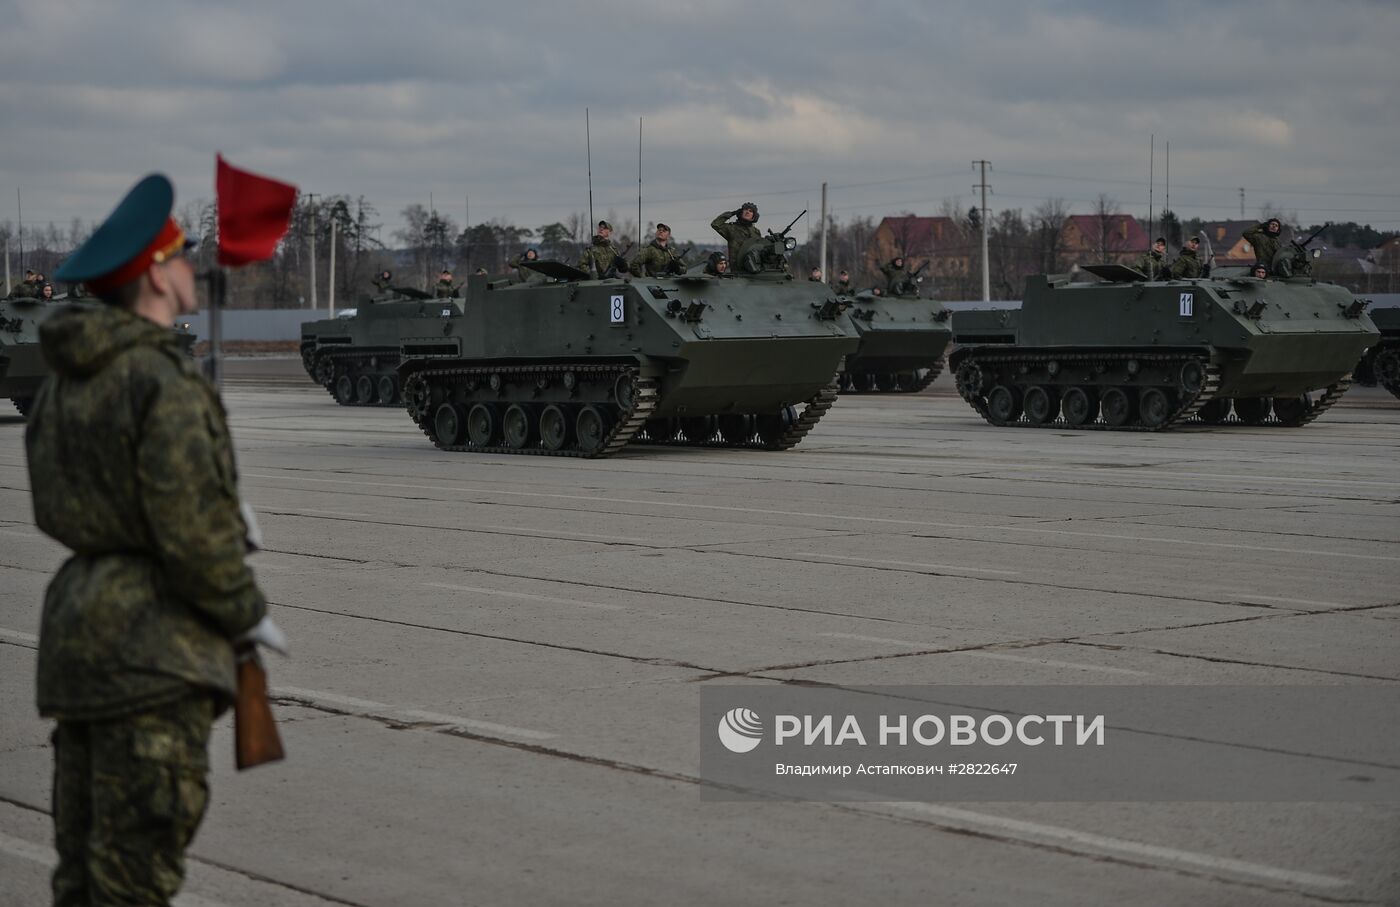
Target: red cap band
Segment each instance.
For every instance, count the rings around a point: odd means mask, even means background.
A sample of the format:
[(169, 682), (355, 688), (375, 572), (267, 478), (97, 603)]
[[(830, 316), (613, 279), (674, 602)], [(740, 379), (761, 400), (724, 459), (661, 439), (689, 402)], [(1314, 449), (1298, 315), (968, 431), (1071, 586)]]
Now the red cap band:
[(139, 278), (151, 264), (162, 262), (184, 247), (185, 236), (183, 231), (171, 217), (166, 222), (153, 241), (130, 261), (111, 273), (85, 282), (86, 287), (96, 295), (100, 296), (117, 289)]

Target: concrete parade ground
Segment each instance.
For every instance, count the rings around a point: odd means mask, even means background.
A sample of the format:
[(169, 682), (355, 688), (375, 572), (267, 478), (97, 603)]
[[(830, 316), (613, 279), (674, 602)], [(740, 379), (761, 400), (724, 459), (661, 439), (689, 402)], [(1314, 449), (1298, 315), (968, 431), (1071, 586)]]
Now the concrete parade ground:
[[(440, 453), (398, 408), (341, 408), (290, 359), (232, 360), (225, 391), (245, 499), (258, 511), (267, 549), (251, 559), (293, 655), (267, 660), (287, 761), (236, 773), (228, 716), (215, 727), (211, 810), (193, 846), (182, 905), (696, 904), (1275, 905), (1400, 903), (1400, 805), (1360, 803), (1116, 802), (722, 802), (708, 797), (700, 768), (699, 690), (706, 684), (1140, 684), (1271, 685), (1400, 684), (1400, 402), (1379, 389), (1354, 388), (1317, 422), (1300, 429), (1224, 427), (1152, 434), (992, 428), (956, 396), (946, 375), (920, 395), (843, 396), (801, 445), (785, 453), (635, 446), (608, 460)], [(35, 656), (43, 590), (65, 553), (33, 527), (20, 418), (0, 405), (0, 677), (0, 905), (46, 904), (52, 860), (49, 725), (34, 713)]]

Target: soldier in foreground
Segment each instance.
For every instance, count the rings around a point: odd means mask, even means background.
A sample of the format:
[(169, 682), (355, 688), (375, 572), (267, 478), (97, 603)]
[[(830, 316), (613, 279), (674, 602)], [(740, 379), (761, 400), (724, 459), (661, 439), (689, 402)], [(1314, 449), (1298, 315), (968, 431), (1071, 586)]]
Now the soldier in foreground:
[(176, 319), (196, 312), (195, 275), (184, 234), (171, 216), (174, 189), (163, 175), (142, 180), (56, 275), (59, 280), (84, 282), (105, 305), (56, 313), (41, 327), (41, 343), (54, 372), (38, 393), (25, 438), (36, 525), (73, 551), (46, 589), (38, 650), (37, 698), (40, 715), (55, 719), (53, 813), (58, 864), (52, 880), (55, 905), (168, 904), (185, 879), (184, 853), (206, 812), (209, 728), (235, 696), (235, 642), (264, 620), (267, 603), (244, 559), (248, 527), (240, 513), (232, 448), (221, 402), (170, 332)]
[(31, 269), (26, 269), (24, 279), (19, 283), (14, 286), (10, 294), (10, 298), (32, 298), (38, 295), (38, 284), (36, 272)]
[(1282, 228), (1281, 221), (1277, 218), (1269, 218), (1244, 232), (1242, 236), (1251, 246), (1254, 251), (1256, 263), (1264, 265), (1266, 269), (1272, 270), (1274, 259), (1282, 243), (1281, 232)]
[(838, 280), (835, 286), (836, 291), (843, 295), (850, 295), (854, 293), (854, 286), (848, 270), (842, 268), (838, 273)]
[(597, 232), (593, 237), (589, 248), (584, 251), (578, 263), (578, 268), (588, 272), (596, 279), (601, 279), (612, 275), (614, 271), (627, 272), (626, 262), (619, 255), (618, 251), (611, 241), (612, 225), (605, 220), (599, 220), (597, 227)]
[[(712, 221), (711, 226), (728, 244), (728, 260), (735, 260), (746, 243), (752, 240), (761, 239), (762, 235), (756, 224), (759, 218), (759, 213), (756, 204), (746, 201), (738, 209), (721, 213)], [(729, 222), (731, 218), (735, 219), (733, 223)]]
[(723, 252), (713, 252), (709, 257), (705, 269), (705, 273), (720, 277), (728, 277), (732, 276), (728, 267), (728, 259)]
[(1179, 255), (1171, 265), (1169, 272), (1171, 279), (1190, 279), (1202, 276), (1203, 270), (1203, 265), (1198, 256), (1200, 241), (1198, 237), (1193, 236), (1188, 238)]
[(628, 270), (635, 275), (654, 277), (684, 273), (685, 268), (683, 257), (677, 254), (671, 244), (671, 229), (665, 223), (657, 223), (655, 238), (629, 263)]
[(1150, 250), (1137, 260), (1134, 265), (1135, 269), (1144, 274), (1150, 279), (1159, 279), (1167, 270), (1166, 254), (1167, 246), (1166, 238), (1158, 237), (1154, 241)]

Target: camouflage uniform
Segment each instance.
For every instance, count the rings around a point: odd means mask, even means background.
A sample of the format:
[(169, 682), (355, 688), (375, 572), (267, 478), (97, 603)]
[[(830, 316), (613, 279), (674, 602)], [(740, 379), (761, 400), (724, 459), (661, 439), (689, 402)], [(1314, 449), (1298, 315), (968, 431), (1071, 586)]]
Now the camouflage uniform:
[(880, 267), (880, 271), (885, 277), (886, 281), (885, 294), (891, 296), (910, 296), (918, 294), (917, 286), (910, 277), (904, 266), (895, 266), (892, 261)]
[(55, 742), (54, 823), (60, 861), (53, 880), (56, 904), (166, 904), (183, 881), (183, 853), (205, 810), (208, 726), (236, 692), (232, 639), (253, 627), (265, 614), (266, 602), (244, 560), (246, 527), (239, 511), (234, 462), (222, 404), (169, 330), (120, 308), (104, 306), (59, 311), (41, 326), (41, 343), (54, 373), (39, 391), (25, 437), (37, 527), (73, 551), (45, 591), (39, 643), (37, 693), (40, 715), (58, 720)]
[(440, 278), (435, 287), (435, 298), (451, 298), (457, 296), (459, 285), (453, 283), (450, 278)]
[(711, 226), (728, 244), (728, 260), (732, 263), (739, 261), (739, 252), (748, 242), (762, 238), (762, 233), (755, 224), (737, 220), (732, 223), (728, 222), (731, 217), (738, 218), (740, 211), (721, 212), (712, 222)]
[(382, 293), (386, 293), (390, 291), (392, 284), (392, 278), (386, 278), (382, 276), (376, 276), (372, 281), (373, 286)]
[(1167, 272), (1168, 268), (1164, 254), (1153, 248), (1134, 263), (1135, 269), (1151, 278), (1156, 278)]
[(39, 296), (39, 285), (36, 281), (30, 280), (26, 280), (16, 284), (11, 293), (11, 298), (35, 298)]
[(1272, 272), (1274, 259), (1281, 245), (1281, 234), (1276, 236), (1267, 232), (1268, 221), (1257, 224), (1242, 234), (1243, 238), (1250, 244), (1254, 251), (1256, 263), (1261, 263)]
[(634, 275), (653, 277), (679, 273), (684, 270), (683, 258), (677, 254), (670, 244), (663, 245), (653, 239), (629, 264), (629, 271)]
[(1203, 265), (1198, 256), (1196, 250), (1189, 247), (1183, 247), (1180, 251), (1178, 258), (1173, 262), (1169, 270), (1170, 278), (1175, 279), (1187, 279), (1200, 277), (1203, 272)]
[(618, 263), (619, 253), (610, 240), (604, 238), (600, 235), (595, 235), (589, 248), (584, 251), (578, 263), (578, 268), (588, 272), (598, 278), (602, 278)]
[(854, 291), (853, 283), (849, 277), (838, 281), (835, 285), (835, 289), (838, 294), (845, 295), (852, 295)]

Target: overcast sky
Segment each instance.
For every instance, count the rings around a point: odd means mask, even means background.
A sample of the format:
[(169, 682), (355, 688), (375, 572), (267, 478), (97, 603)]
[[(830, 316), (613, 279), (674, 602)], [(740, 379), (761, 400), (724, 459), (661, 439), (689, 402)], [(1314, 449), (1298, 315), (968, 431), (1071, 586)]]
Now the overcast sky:
[(708, 239), (709, 218), (750, 198), (776, 226), (818, 201), (825, 180), (836, 217), (936, 212), (945, 198), (964, 208), (974, 204), (972, 159), (991, 160), (992, 208), (1031, 208), (1054, 196), (1085, 214), (1102, 191), (1136, 215), (1148, 210), (1149, 135), (1156, 135), (1155, 207), (1164, 203), (1166, 142), (1170, 142), (1171, 206), (1185, 216), (1238, 217), (1242, 186), (1249, 217), (1269, 202), (1309, 221), (1352, 220), (1400, 230), (1400, 2), (1268, 0), (1134, 4), (1104, 1), (947, 4), (893, 0), (713, 0), (707, 3), (417, 2), (413, 0), (180, 0), (0, 0), (0, 220), (15, 220), (15, 188), (23, 191), (25, 223), (102, 218), (137, 177), (157, 169), (173, 176), (181, 203), (212, 196), (214, 154), (297, 184), (304, 192), (364, 194), (392, 233), (404, 205), (429, 202), (461, 223), (469, 201), (472, 222), (502, 217), (531, 228), (587, 209), (584, 110), (591, 110), (594, 209), (635, 217), (640, 116), (644, 219), (669, 221), (681, 239)]

